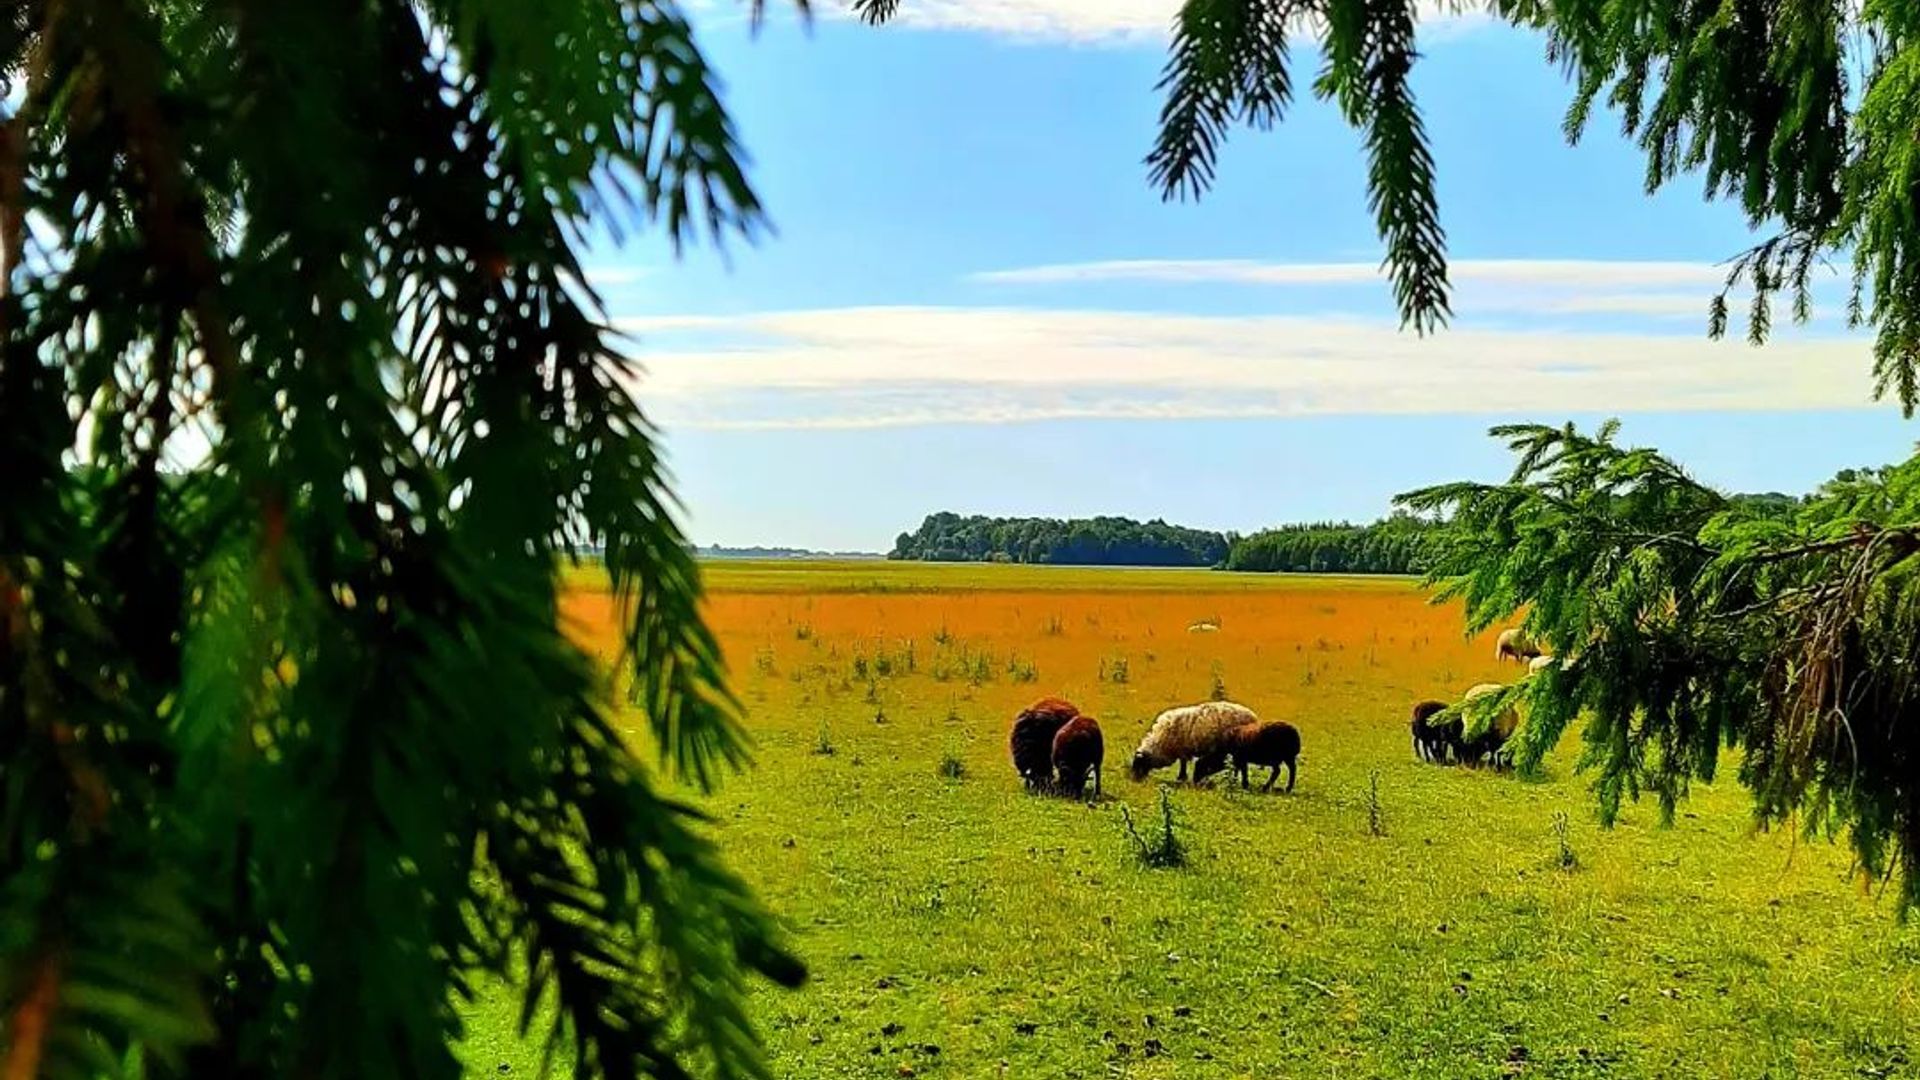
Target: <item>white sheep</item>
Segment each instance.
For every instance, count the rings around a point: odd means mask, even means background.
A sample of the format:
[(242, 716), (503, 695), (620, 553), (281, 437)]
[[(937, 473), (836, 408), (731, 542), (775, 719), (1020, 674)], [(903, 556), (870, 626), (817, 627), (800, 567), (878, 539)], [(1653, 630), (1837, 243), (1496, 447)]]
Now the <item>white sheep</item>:
[[(1462, 743), (1464, 751), (1463, 760), (1477, 762), (1484, 756), (1497, 766), (1499, 753), (1517, 730), (1519, 719), (1516, 709), (1510, 705), (1499, 714), (1476, 736), (1465, 737)], [(1472, 687), (1463, 695), (1462, 706), (1489, 695), (1501, 693), (1508, 688), (1500, 684), (1484, 683)], [(1466, 728), (1470, 730), (1473, 725), (1467, 722)]]
[(1518, 662), (1525, 662), (1542, 655), (1543, 651), (1519, 628), (1509, 628), (1501, 632), (1496, 639), (1496, 660), (1512, 659)]
[(1529, 674), (1538, 674), (1551, 668), (1557, 667), (1559, 662), (1556, 657), (1544, 654), (1535, 657), (1528, 662)]
[(1258, 716), (1246, 706), (1224, 701), (1211, 701), (1193, 705), (1171, 708), (1158, 715), (1132, 758), (1131, 771), (1135, 780), (1144, 780), (1149, 773), (1168, 764), (1179, 762), (1179, 781), (1186, 781), (1188, 760), (1223, 750), (1227, 733), (1242, 725), (1259, 722)]

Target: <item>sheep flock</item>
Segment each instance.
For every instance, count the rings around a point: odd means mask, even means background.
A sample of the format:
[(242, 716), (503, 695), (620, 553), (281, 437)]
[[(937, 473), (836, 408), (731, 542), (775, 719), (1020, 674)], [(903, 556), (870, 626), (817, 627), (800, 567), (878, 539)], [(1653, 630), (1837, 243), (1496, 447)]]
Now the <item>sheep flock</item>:
[[(1177, 781), (1202, 784), (1223, 771), (1231, 771), (1248, 790), (1252, 767), (1270, 769), (1261, 791), (1272, 792), (1283, 767), (1287, 774), (1286, 792), (1295, 789), (1302, 743), (1300, 730), (1283, 720), (1262, 720), (1250, 707), (1231, 701), (1209, 701), (1166, 709), (1154, 719), (1130, 759), (1129, 774), (1140, 782), (1158, 770), (1175, 765)], [(1013, 718), (1008, 745), (1015, 770), (1027, 791), (1079, 798), (1098, 797), (1106, 747), (1099, 723), (1062, 698), (1047, 697), (1033, 703)], [(1511, 768), (1513, 740), (1522, 726), (1518, 709), (1508, 697), (1509, 685), (1483, 682), (1471, 687), (1454, 702), (1426, 698), (1411, 707), (1410, 733), (1415, 758), (1429, 763)], [(1526, 665), (1528, 680), (1550, 676), (1564, 667), (1518, 628), (1503, 631), (1496, 640), (1496, 658)]]

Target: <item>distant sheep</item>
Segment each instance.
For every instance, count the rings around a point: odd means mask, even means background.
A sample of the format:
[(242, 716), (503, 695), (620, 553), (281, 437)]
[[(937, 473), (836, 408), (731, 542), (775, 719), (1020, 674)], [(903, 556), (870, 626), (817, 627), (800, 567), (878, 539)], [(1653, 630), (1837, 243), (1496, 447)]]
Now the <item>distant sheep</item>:
[(1187, 761), (1220, 751), (1226, 732), (1246, 724), (1258, 722), (1258, 716), (1245, 706), (1225, 701), (1211, 701), (1166, 710), (1158, 716), (1136, 750), (1131, 763), (1131, 774), (1136, 781), (1145, 779), (1153, 770), (1178, 762), (1180, 782), (1187, 780)]
[(1458, 718), (1434, 720), (1435, 715), (1447, 709), (1445, 702), (1426, 700), (1413, 706), (1411, 721), (1411, 731), (1414, 751), (1418, 759), (1438, 763), (1447, 761), (1449, 748), (1457, 742), (1462, 723)]
[(1269, 767), (1271, 771), (1262, 791), (1271, 791), (1284, 764), (1290, 778), (1286, 790), (1292, 792), (1297, 776), (1297, 761), (1301, 747), (1300, 733), (1290, 724), (1278, 720), (1245, 724), (1227, 731), (1220, 749), (1195, 761), (1194, 780), (1197, 784), (1226, 767), (1229, 759), (1244, 791), (1249, 787), (1249, 771), (1252, 766)]
[(1520, 628), (1509, 628), (1501, 632), (1496, 639), (1496, 660), (1510, 659), (1518, 662), (1526, 662), (1542, 655), (1542, 651)]
[(1009, 737), (1009, 747), (1014, 767), (1029, 791), (1047, 790), (1051, 787), (1053, 778), (1053, 745), (1057, 733), (1080, 713), (1075, 706), (1061, 699), (1045, 698), (1031, 705), (1016, 716)]
[[(1499, 766), (1501, 752), (1518, 727), (1518, 713), (1509, 705), (1478, 735), (1462, 742), (1462, 761), (1478, 764), (1484, 758), (1488, 763)], [(1471, 687), (1462, 698), (1463, 705), (1485, 696), (1502, 692), (1507, 688), (1492, 682)]]
[(1093, 794), (1096, 798), (1100, 795), (1101, 772), (1104, 756), (1104, 739), (1099, 725), (1094, 718), (1079, 714), (1061, 728), (1053, 739), (1051, 750), (1057, 788), (1061, 794), (1077, 798), (1085, 794), (1089, 772), (1093, 782)]
[(1542, 654), (1533, 658), (1528, 662), (1529, 674), (1536, 674), (1549, 669), (1557, 667), (1559, 662), (1556, 657)]

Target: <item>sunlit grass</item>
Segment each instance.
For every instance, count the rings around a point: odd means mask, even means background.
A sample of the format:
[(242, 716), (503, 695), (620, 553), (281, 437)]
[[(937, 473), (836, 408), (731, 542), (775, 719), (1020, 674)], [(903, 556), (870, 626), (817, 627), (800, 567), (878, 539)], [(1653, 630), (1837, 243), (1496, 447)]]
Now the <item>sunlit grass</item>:
[[(1602, 832), (1564, 746), (1538, 781), (1416, 763), (1408, 743), (1407, 706), (1520, 672), (1494, 662), (1490, 639), (1462, 641), (1457, 610), (1430, 607), (1409, 581), (911, 564), (709, 564), (710, 606), (758, 745), (758, 765), (707, 802), (726, 852), (788, 923), (814, 974), (807, 989), (758, 995), (776, 1077), (1719, 1076), (1894, 1076), (1917, 1051), (1920, 933), (1851, 879), (1842, 847), (1752, 832), (1746, 794), (1730, 780), (1697, 788), (1672, 829), (1659, 828), (1651, 804), (1631, 809), (1619, 829)], [(1159, 708), (1207, 697), (1217, 675), (1236, 699), (1301, 727), (1306, 745), (1294, 795), (1245, 794), (1225, 784), (1171, 792), (1189, 864), (1179, 869), (1143, 869), (1118, 808), (1157, 821), (1159, 784), (1128, 781), (1125, 760)], [(1107, 735), (1106, 800), (1094, 806), (1022, 795), (1005, 754), (1010, 715), (1041, 694), (1061, 694), (1100, 719)], [(469, 1059), (481, 1073), (533, 1064), (490, 1012)], [(571, 627), (610, 652), (608, 599), (584, 584), (566, 606)]]

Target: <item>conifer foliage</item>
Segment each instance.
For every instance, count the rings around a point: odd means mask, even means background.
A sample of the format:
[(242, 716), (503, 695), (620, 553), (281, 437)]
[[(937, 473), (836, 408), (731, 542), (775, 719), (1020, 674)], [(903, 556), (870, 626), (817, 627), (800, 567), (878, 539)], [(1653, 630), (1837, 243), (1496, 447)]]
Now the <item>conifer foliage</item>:
[[(351, 0), (20, 0), (0, 12), (0, 238), (5, 239), (0, 362), (0, 1076), (456, 1076), (461, 999), (490, 976), (520, 988), (524, 1025), (591, 1077), (755, 1076), (764, 1072), (742, 999), (754, 972), (791, 984), (803, 975), (761, 910), (663, 780), (710, 788), (747, 753), (646, 419), (576, 251), (587, 228), (657, 225), (679, 241), (753, 233), (761, 218), (730, 125), (685, 19), (665, 0)], [(603, 544), (623, 630), (619, 680), (637, 710), (616, 715), (597, 667), (560, 632), (558, 565), (579, 544)]]
[(1712, 780), (1723, 749), (1738, 748), (1740, 780), (1753, 791), (1763, 824), (1800, 816), (1808, 831), (1849, 834), (1863, 872), (1895, 879), (1903, 911), (1920, 899), (1920, 636), (1920, 456), (1883, 470), (1845, 473), (1799, 505), (1729, 498), (1696, 481), (1659, 453), (1617, 445), (1617, 424), (1594, 432), (1529, 425), (1495, 428), (1519, 458), (1508, 483), (1451, 483), (1403, 495), (1402, 505), (1451, 517), (1432, 548), (1438, 600), (1462, 598), (1475, 631), (1520, 617), (1530, 635), (1560, 661), (1474, 708), (1483, 715), (1523, 701), (1527, 718), (1517, 735), (1519, 765), (1532, 768), (1572, 724), (1581, 724), (1582, 768), (1593, 772), (1603, 818), (1611, 821), (1625, 799), (1652, 793), (1669, 819), (1692, 779)]

